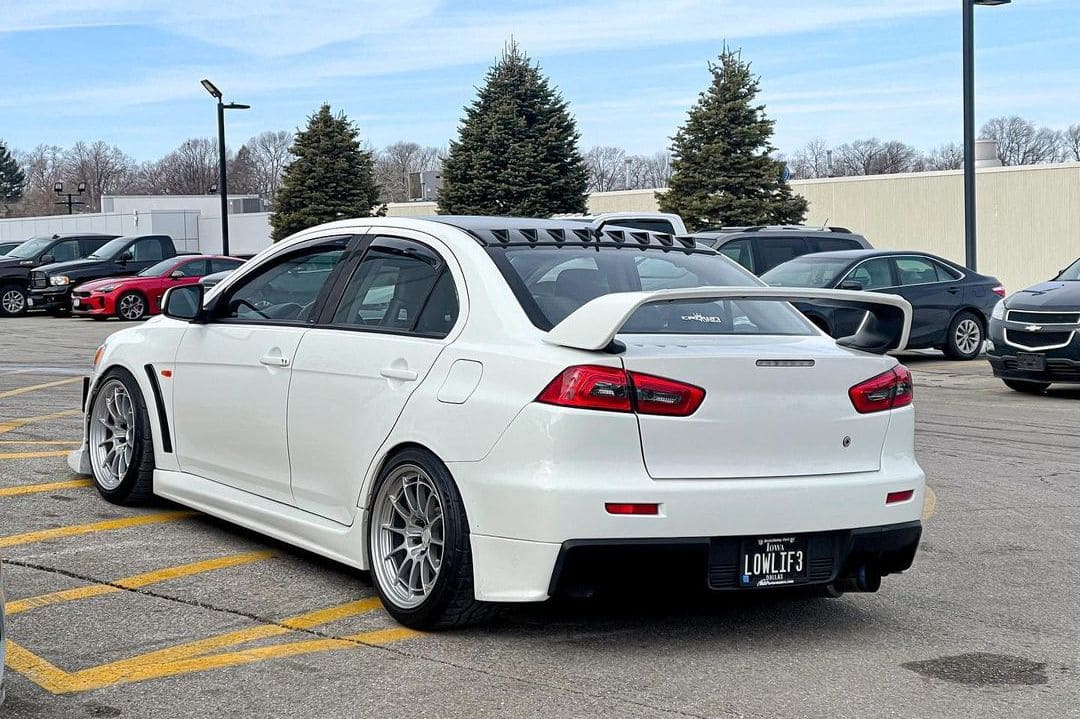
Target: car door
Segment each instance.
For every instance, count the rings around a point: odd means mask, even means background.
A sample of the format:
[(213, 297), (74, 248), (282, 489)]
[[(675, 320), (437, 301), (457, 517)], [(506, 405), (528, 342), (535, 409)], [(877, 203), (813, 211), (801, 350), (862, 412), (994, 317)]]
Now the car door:
[(292, 502), (286, 420), (289, 384), (296, 351), (304, 334), (309, 330), (332, 284), (331, 280), (352, 239), (349, 235), (310, 240), (263, 261), (260, 266), (226, 289), (213, 304), (211, 321), (189, 326), (177, 349), (172, 384), (177, 459), (183, 471), (278, 501)]
[[(888, 256), (870, 257), (860, 262), (850, 269), (834, 286), (838, 288), (848, 283), (858, 283), (864, 291), (882, 292), (896, 294), (897, 290), (893, 264)], [(866, 313), (861, 310), (842, 308), (828, 308), (829, 324), (834, 337), (850, 336), (856, 332)]]
[(912, 304), (912, 326), (909, 345), (913, 347), (940, 346), (943, 342), (954, 310), (962, 300), (962, 287), (958, 281), (948, 278), (944, 281), (939, 277), (936, 263), (931, 259), (916, 255), (893, 256), (898, 284), (897, 292)]
[(165, 291), (173, 287), (197, 283), (199, 278), (207, 274), (206, 269), (209, 261), (201, 258), (178, 262), (164, 277), (156, 278), (150, 292), (150, 312), (155, 313), (160, 311), (160, 303)]
[(353, 521), (363, 478), (378, 450), (394, 426), (411, 394), (422, 382), (460, 324), (458, 271), (445, 248), (437, 249), (425, 235), (395, 229), (392, 236), (372, 228), (364, 255), (344, 272), (318, 327), (306, 332), (296, 353), (288, 404), (288, 438), (292, 472), (292, 492), (296, 506), (345, 525)]
[(133, 275), (159, 262), (173, 253), (166, 253), (163, 238), (152, 236), (138, 239), (131, 243), (128, 248), (119, 256), (131, 255), (126, 262), (117, 262), (123, 273)]
[(71, 261), (81, 258), (79, 240), (76, 238), (59, 241), (53, 245), (42, 259), (49, 259), (49, 263), (55, 263)]

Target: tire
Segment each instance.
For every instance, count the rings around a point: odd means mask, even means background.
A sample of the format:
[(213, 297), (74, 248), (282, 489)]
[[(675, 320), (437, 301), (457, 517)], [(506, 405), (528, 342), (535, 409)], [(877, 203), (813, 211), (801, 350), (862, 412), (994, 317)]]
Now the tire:
[(135, 321), (143, 319), (147, 313), (147, 301), (144, 295), (139, 292), (133, 292), (123, 293), (116, 301), (116, 315), (119, 319), (129, 321)]
[(107, 315), (93, 314), (95, 315), (87, 315), (92, 319), (96, 321), (103, 321), (109, 319)]
[(26, 289), (16, 284), (9, 284), (0, 287), (0, 316), (12, 317), (25, 314), (27, 307), (27, 294)]
[(1003, 379), (1004, 384), (1009, 388), (1015, 391), (1027, 394), (1042, 394), (1050, 385), (1050, 383), (1033, 381)]
[(972, 360), (978, 357), (982, 350), (985, 338), (985, 324), (979, 316), (970, 311), (962, 311), (955, 316), (949, 326), (943, 350), (947, 358), (955, 360)]
[[(393, 456), (381, 470), (375, 487), (368, 522), (368, 555), (373, 583), (387, 612), (402, 625), (418, 629), (443, 629), (463, 626), (487, 619), (495, 610), (494, 605), (475, 600), (468, 522), (463, 503), (451, 475), (443, 463), (429, 451), (409, 448)], [(403, 569), (405, 581), (399, 579)]]
[(154, 454), (149, 416), (140, 388), (132, 375), (123, 369), (113, 368), (104, 374), (96, 389), (87, 414), (88, 429), (88, 446), (95, 486), (102, 497), (114, 504), (135, 505), (148, 503), (153, 495)]

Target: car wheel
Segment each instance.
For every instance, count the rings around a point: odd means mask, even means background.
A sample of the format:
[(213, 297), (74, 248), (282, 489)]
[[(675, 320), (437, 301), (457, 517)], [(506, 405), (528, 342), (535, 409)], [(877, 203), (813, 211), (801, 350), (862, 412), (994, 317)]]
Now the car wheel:
[(148, 412), (140, 390), (134, 378), (124, 370), (114, 369), (103, 375), (88, 412), (88, 448), (95, 484), (100, 494), (109, 501), (118, 504), (142, 504), (150, 500), (153, 494), (154, 457)]
[(373, 582), (386, 609), (400, 624), (419, 629), (446, 628), (466, 625), (486, 618), (493, 610), (493, 605), (475, 601), (468, 524), (462, 500), (448, 470), (435, 456), (425, 450), (409, 449), (394, 456), (380, 472), (368, 521), (368, 549)]
[(965, 311), (958, 314), (950, 324), (943, 349), (948, 358), (958, 360), (973, 360), (981, 353), (985, 338), (984, 325), (980, 318), (972, 312)]
[(1009, 388), (1015, 391), (1030, 394), (1042, 394), (1050, 385), (1050, 383), (1032, 381), (1003, 379), (1003, 383)]
[(23, 288), (14, 284), (3, 286), (0, 290), (0, 315), (7, 316), (16, 316), (24, 314), (27, 306), (26, 301), (27, 297), (26, 292)]
[(120, 296), (117, 301), (117, 305), (116, 314), (119, 319), (132, 321), (141, 319), (146, 315), (147, 305), (145, 297), (141, 294), (137, 292), (129, 292)]

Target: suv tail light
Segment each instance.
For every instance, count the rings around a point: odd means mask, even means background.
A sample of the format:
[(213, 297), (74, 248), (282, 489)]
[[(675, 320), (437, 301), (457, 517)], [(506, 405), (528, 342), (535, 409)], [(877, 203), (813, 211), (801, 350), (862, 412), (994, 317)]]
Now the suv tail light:
[(996, 295), (1003, 298), (1006, 296), (1006, 291), (1002, 284), (997, 286), (993, 287), (991, 291)]
[(867, 380), (849, 389), (849, 396), (855, 409), (860, 413), (870, 413), (888, 410), (910, 405), (913, 400), (913, 386), (912, 377), (908, 369), (902, 365), (898, 365), (888, 371)]
[(640, 414), (675, 416), (688, 416), (694, 413), (704, 399), (705, 391), (699, 387), (669, 379), (606, 366), (582, 365), (568, 368), (553, 379), (537, 398), (538, 402), (561, 406), (622, 412), (636, 412)]

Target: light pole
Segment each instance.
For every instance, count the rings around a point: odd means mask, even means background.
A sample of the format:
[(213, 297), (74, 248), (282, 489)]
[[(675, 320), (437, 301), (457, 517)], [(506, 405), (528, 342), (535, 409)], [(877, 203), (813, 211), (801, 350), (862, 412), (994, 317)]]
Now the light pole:
[(57, 205), (67, 206), (69, 215), (73, 214), (73, 205), (85, 205), (86, 203), (81, 200), (72, 200), (76, 196), (82, 196), (86, 189), (86, 184), (83, 182), (78, 183), (76, 193), (63, 193), (63, 181), (58, 181), (54, 183), (54, 192), (59, 197), (66, 195), (66, 200), (59, 200), (54, 203)]
[(201, 83), (211, 96), (217, 100), (217, 112), (219, 151), (219, 169), (218, 190), (220, 197), (222, 255), (229, 255), (228, 211), (227, 192), (225, 132), (224, 116), (225, 110), (230, 109), (242, 110), (250, 109), (250, 105), (235, 103), (224, 103), (221, 91), (209, 79), (203, 79)]
[(965, 265), (974, 272), (977, 268), (976, 202), (975, 147), (974, 72), (974, 5), (995, 6), (1008, 4), (1012, 0), (963, 0), (963, 98), (964, 132), (964, 199), (965, 233)]

